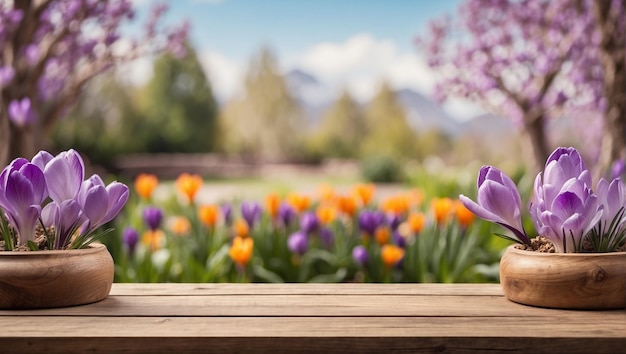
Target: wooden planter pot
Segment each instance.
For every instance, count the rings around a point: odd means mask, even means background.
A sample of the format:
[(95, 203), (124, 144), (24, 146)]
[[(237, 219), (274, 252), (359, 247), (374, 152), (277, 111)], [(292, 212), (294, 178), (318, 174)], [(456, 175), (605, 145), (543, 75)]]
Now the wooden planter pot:
[(88, 248), (77, 250), (62, 250), (15, 252), (0, 252), (0, 308), (9, 309), (44, 308), (71, 306), (96, 302), (101, 300), (108, 296), (114, 278), (114, 266), (112, 258), (106, 247), (101, 244), (92, 244)]
[(502, 257), (500, 265), (500, 280), (504, 294), (509, 300), (522, 304), (549, 308), (572, 309), (626, 309), (626, 252), (576, 254), (572, 253), (543, 253), (522, 250), (509, 246)]

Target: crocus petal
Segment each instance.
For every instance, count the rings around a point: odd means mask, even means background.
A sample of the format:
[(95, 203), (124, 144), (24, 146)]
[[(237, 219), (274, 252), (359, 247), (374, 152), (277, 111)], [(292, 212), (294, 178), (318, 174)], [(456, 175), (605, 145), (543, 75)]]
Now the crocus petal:
[(41, 169), (41, 171), (44, 171), (45, 167), (54, 157), (53, 155), (46, 151), (41, 150), (43, 151), (38, 152), (32, 159), (31, 162), (32, 163)]
[(45, 227), (48, 228), (52, 226), (57, 222), (59, 215), (59, 210), (58, 206), (55, 202), (51, 202), (46, 205), (43, 209), (41, 215), (42, 221)]
[(85, 201), (81, 200), (82, 205), (82, 209), (86, 216), (92, 224), (99, 224), (106, 214), (109, 202), (109, 197), (106, 190), (103, 186), (94, 186), (88, 190), (84, 196), (84, 200)]
[(26, 210), (29, 207), (35, 203), (33, 195), (33, 187), (30, 181), (23, 175), (14, 170), (10, 175), (8, 180), (6, 192), (6, 198), (8, 203), (12, 204), (15, 209), (20, 214)]
[(27, 163), (20, 168), (20, 173), (26, 177), (30, 182), (32, 186), (33, 196), (35, 203), (40, 204), (47, 198), (47, 190), (45, 178), (43, 172), (35, 165), (31, 163)]
[(47, 186), (50, 196), (54, 201), (61, 202), (70, 199), (74, 199), (77, 195), (80, 189), (82, 182), (82, 176), (75, 173), (75, 171), (67, 161), (57, 156), (46, 165), (44, 172), (46, 178)]
[(519, 230), (521, 230), (521, 214), (520, 205), (515, 202), (518, 200), (516, 190), (512, 191), (508, 188), (492, 181), (486, 181), (481, 188), (478, 194), (478, 204), (487, 210), (497, 215), (507, 224), (513, 226)]
[(129, 191), (128, 187), (124, 184), (117, 182), (111, 182), (106, 188), (108, 196), (108, 200), (107, 213), (101, 221), (101, 223), (106, 223), (110, 221), (119, 213), (126, 203), (129, 197)]

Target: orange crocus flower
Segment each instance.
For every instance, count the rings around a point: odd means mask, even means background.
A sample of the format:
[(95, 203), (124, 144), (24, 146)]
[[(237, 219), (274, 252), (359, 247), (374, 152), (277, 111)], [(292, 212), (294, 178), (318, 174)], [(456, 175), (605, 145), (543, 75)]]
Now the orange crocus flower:
[(150, 199), (154, 190), (155, 190), (159, 182), (157, 176), (152, 174), (142, 173), (136, 177), (134, 185), (135, 185), (135, 189), (139, 196), (144, 199)]
[(395, 265), (402, 260), (403, 256), (404, 258), (405, 251), (404, 249), (392, 244), (387, 244), (381, 247), (381, 256), (384, 263), (387, 267), (391, 267)]
[(238, 237), (245, 238), (249, 236), (249, 226), (245, 220), (243, 219), (238, 219), (234, 222), (233, 227), (233, 228), (235, 235), (235, 237)]
[(266, 196), (265, 201), (265, 207), (269, 215), (273, 218), (277, 216), (279, 208), (281, 201), (280, 197), (275, 193), (271, 193)]
[(198, 216), (200, 221), (206, 226), (210, 227), (214, 227), (217, 223), (218, 217), (219, 217), (220, 209), (217, 205), (202, 205), (198, 210)]
[(337, 212), (337, 208), (333, 205), (323, 204), (318, 207), (316, 211), (316, 214), (320, 222), (325, 225), (330, 223), (336, 219)]
[(143, 233), (142, 238), (142, 243), (149, 247), (152, 252), (162, 247), (164, 243), (165, 237), (164, 233), (160, 230), (148, 230)]
[(475, 220), (475, 215), (468, 209), (463, 205), (461, 201), (457, 199), (454, 203), (454, 207), (457, 220), (462, 228), (466, 228)]
[(290, 193), (287, 197), (287, 202), (299, 213), (300, 213), (308, 209), (310, 205), (310, 197), (301, 194), (295, 193)]
[(431, 202), (431, 208), (434, 214), (436, 220), (439, 225), (445, 223), (450, 215), (453, 211), (454, 204), (450, 198), (434, 198)]
[(362, 184), (358, 184), (354, 186), (353, 190), (353, 194), (361, 203), (361, 205), (368, 205), (373, 199), (376, 189), (374, 184), (370, 183), (364, 184), (363, 182)]
[(176, 179), (176, 186), (180, 193), (186, 196), (189, 201), (193, 202), (194, 198), (201, 187), (203, 182), (202, 178), (196, 174), (192, 175), (187, 173), (183, 173)]
[(320, 199), (320, 201), (325, 202), (329, 202), (333, 201), (335, 197), (335, 193), (334, 189), (331, 185), (327, 184), (323, 184), (318, 187), (318, 192)]
[(252, 238), (235, 237), (231, 246), (229, 250), (229, 256), (235, 263), (241, 267), (245, 267), (249, 261), (252, 255), (254, 246), (254, 242)]
[(357, 201), (355, 197), (353, 196), (339, 196), (337, 200), (337, 204), (340, 211), (346, 215), (352, 217), (356, 214), (357, 210)]
[(376, 229), (375, 234), (375, 238), (377, 243), (382, 246), (388, 243), (391, 233), (390, 229), (387, 227), (380, 227)]
[(398, 196), (393, 196), (386, 199), (381, 203), (381, 209), (387, 213), (390, 213), (396, 215), (400, 215), (404, 214), (408, 211), (410, 206), (409, 201), (409, 195), (396, 195)]
[(423, 229), (426, 223), (426, 217), (423, 213), (419, 212), (414, 212), (410, 213), (407, 219), (407, 223), (411, 232), (414, 234), (419, 234)]
[(184, 236), (188, 234), (191, 228), (191, 225), (190, 220), (183, 216), (178, 216), (173, 219), (170, 224), (170, 229), (175, 235), (180, 236)]

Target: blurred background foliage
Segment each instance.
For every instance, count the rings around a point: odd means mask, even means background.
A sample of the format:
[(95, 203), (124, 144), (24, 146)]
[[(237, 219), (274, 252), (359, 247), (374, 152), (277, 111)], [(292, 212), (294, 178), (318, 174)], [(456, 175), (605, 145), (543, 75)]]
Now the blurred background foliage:
[(165, 53), (156, 59), (153, 78), (142, 88), (130, 84), (118, 73), (105, 74), (89, 83), (84, 93), (65, 118), (56, 127), (52, 135), (52, 150), (74, 148), (86, 154), (92, 163), (117, 173), (116, 158), (123, 155), (141, 153), (213, 153), (240, 157), (247, 161), (259, 163), (319, 163), (327, 159), (344, 159), (360, 161), (363, 176), (368, 180), (379, 182), (399, 182), (405, 179), (404, 165), (409, 161), (420, 162), (429, 157), (436, 156), (451, 164), (472, 160), (496, 163), (503, 160), (516, 145), (510, 142), (495, 151), (479, 137), (466, 136), (454, 138), (434, 128), (421, 131), (409, 125), (405, 110), (389, 85), (383, 82), (378, 92), (369, 103), (359, 103), (345, 90), (321, 115), (319, 121), (312, 121), (296, 98), (289, 90), (285, 77), (278, 72), (274, 56), (269, 48), (263, 48), (251, 59), (245, 81), (245, 90), (240, 96), (219, 105), (212, 93), (210, 81), (201, 67), (192, 45), (187, 43), (187, 55), (181, 59)]

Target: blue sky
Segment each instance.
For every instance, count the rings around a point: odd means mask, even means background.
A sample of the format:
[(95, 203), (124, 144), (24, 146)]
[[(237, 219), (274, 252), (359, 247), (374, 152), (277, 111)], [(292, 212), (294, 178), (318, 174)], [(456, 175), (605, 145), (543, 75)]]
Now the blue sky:
[[(415, 36), (425, 31), (428, 21), (455, 12), (461, 0), (310, 0), (170, 0), (167, 22), (177, 22), (183, 19), (189, 20), (192, 28), (191, 38), (219, 100), (227, 100), (240, 92), (242, 79), (251, 58), (262, 46), (269, 46), (277, 57), (282, 72), (299, 69), (315, 76), (325, 88), (322, 92), (331, 96), (346, 87), (358, 100), (366, 101), (374, 94), (383, 80), (398, 88), (411, 88), (427, 95), (431, 93), (436, 77), (425, 64), (425, 60), (416, 50), (412, 43)], [(456, 118), (465, 119), (480, 111), (460, 101), (453, 101), (444, 107)], [(145, 11), (155, 0), (134, 0), (140, 11)], [(138, 76), (148, 76), (147, 72)]]
[(170, 17), (188, 18), (193, 26), (193, 42), (200, 47), (218, 51), (231, 56), (242, 59), (249, 57), (261, 44), (267, 43), (283, 54), (302, 51), (319, 42), (340, 42), (360, 33), (368, 33), (377, 38), (394, 40), (401, 49), (410, 50), (412, 38), (425, 28), (427, 22), (434, 17), (454, 11), (460, 0), (308, 0), (224, 0), (220, 1), (180, 0), (170, 2)]

